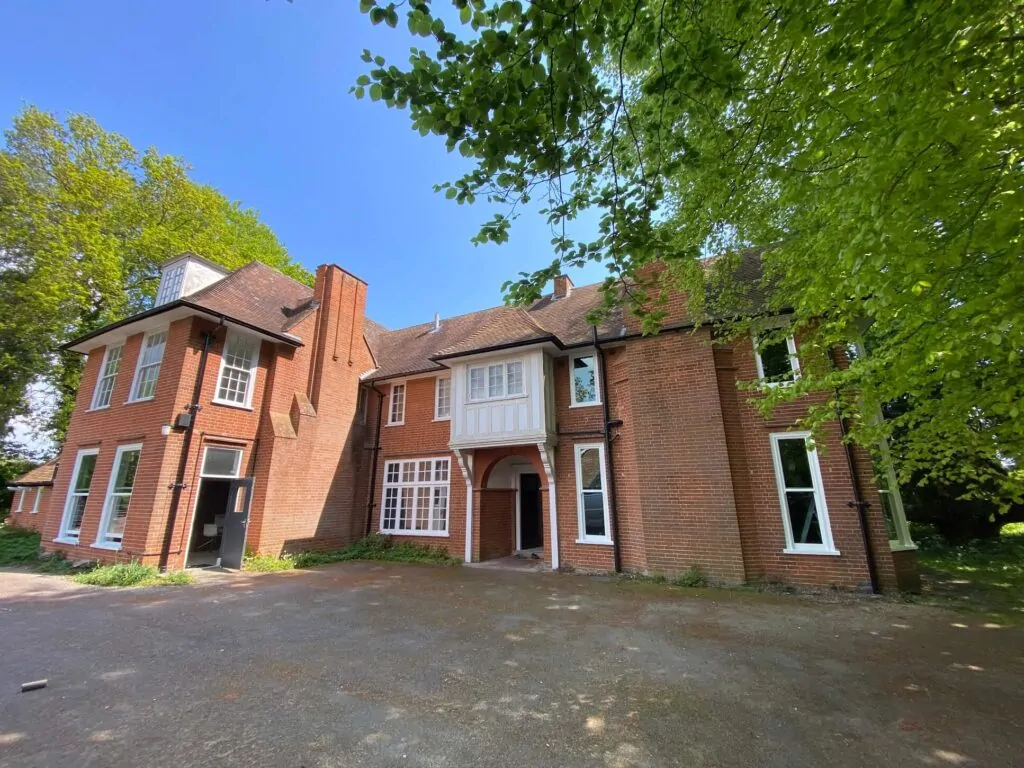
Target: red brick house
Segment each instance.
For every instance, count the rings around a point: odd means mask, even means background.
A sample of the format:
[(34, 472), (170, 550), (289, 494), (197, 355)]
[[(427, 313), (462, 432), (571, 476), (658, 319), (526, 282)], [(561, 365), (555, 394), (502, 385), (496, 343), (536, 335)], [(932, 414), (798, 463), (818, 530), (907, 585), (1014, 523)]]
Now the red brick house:
[(574, 288), (567, 276), (556, 279), (554, 292), (528, 308), (500, 307), (390, 332), (364, 316), (367, 284), (335, 265), (320, 266), (312, 290), (256, 262), (229, 274), (190, 253), (166, 264), (155, 307), (71, 342), (67, 347), (89, 357), (42, 525), (44, 546), (81, 559), (139, 560), (177, 567), (215, 563), (238, 566), (245, 548), (273, 553), (344, 545), (372, 531), (444, 547), (452, 555), (472, 562), (528, 551), (553, 567), (673, 573), (695, 566), (714, 579), (729, 583), (767, 581), (848, 588), (914, 588), (915, 558), (895, 483), (886, 475), (881, 493), (867, 453), (843, 448), (837, 423), (813, 449), (791, 427), (808, 404), (789, 404), (765, 421), (736, 382), (761, 378), (768, 387), (799, 375), (799, 349), (792, 339), (757, 353), (753, 343), (720, 344), (709, 327), (693, 327), (679, 309), (657, 336), (643, 337), (631, 317), (612, 315), (595, 328), (586, 319), (602, 300), (596, 285)]

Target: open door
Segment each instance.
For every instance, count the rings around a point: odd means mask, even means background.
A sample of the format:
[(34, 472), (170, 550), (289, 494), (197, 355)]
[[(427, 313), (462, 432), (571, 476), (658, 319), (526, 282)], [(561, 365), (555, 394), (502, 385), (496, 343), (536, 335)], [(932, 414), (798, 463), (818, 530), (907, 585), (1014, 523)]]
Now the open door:
[(539, 548), (543, 546), (543, 536), (541, 490), (540, 475), (535, 473), (522, 473), (520, 477), (519, 502), (520, 550), (526, 550)]
[(243, 562), (253, 483), (253, 478), (238, 478), (230, 481), (220, 554), (222, 567), (240, 569)]

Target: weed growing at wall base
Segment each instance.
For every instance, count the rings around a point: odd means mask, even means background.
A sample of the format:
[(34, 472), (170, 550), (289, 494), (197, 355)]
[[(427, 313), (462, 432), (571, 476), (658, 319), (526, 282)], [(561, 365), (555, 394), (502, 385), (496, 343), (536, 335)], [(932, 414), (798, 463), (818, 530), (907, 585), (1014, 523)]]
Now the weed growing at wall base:
[(342, 549), (303, 552), (296, 555), (284, 555), (280, 557), (264, 554), (247, 553), (243, 568), (258, 572), (269, 572), (311, 567), (353, 560), (366, 560), (454, 565), (462, 564), (459, 559), (450, 557), (443, 549), (406, 541), (397, 542), (388, 536), (375, 533)]

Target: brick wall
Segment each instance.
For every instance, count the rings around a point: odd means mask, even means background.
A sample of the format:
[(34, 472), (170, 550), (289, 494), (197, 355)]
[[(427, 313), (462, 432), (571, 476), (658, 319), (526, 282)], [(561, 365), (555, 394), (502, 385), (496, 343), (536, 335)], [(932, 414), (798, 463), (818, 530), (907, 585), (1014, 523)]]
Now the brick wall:
[[(44, 511), (48, 508), (49, 500), (52, 495), (52, 488), (44, 486), (24, 488), (13, 492), (11, 508), (7, 519), (10, 523), (19, 527), (37, 531), (41, 531), (45, 517)], [(37, 494), (41, 494), (39, 499), (38, 510), (35, 514), (32, 510), (35, 504)], [(18, 512), (19, 503), (23, 508)]]
[(515, 489), (483, 489), (478, 492), (480, 501), (478, 507), (480, 524), (479, 557), (483, 560), (511, 555), (515, 549), (516, 495)]

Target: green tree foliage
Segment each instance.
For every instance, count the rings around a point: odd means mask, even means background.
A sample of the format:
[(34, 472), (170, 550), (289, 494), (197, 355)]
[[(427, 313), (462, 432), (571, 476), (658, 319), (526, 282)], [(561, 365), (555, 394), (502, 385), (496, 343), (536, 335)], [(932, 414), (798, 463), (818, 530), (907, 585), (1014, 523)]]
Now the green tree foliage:
[[(364, 51), (368, 67), (353, 92), (407, 111), (416, 131), (443, 137), (448, 147), (475, 161), (468, 174), (438, 187), (460, 204), (483, 198), (503, 211), (484, 224), (477, 241), (503, 243), (520, 204), (539, 196), (552, 229), (556, 262), (506, 285), (510, 302), (531, 301), (560, 270), (592, 260), (608, 264), (607, 302), (625, 301), (653, 332), (663, 318), (660, 300), (668, 289), (687, 289), (695, 311), (730, 315), (725, 332), (749, 334), (757, 311), (788, 312), (801, 339), (803, 375), (794, 386), (774, 388), (762, 402), (766, 408), (811, 390), (837, 392), (834, 402), (810, 415), (812, 425), (841, 412), (850, 420), (852, 438), (868, 446), (893, 435), (902, 477), (957, 483), (1002, 503), (1022, 498), (1024, 302), (1021, 230), (1022, 190), (1024, 18), (1017, 0), (974, 2), (875, 0), (816, 4), (793, 0), (544, 0), (540, 2), (455, 0), (439, 14), (423, 0), (402, 7), (410, 33), (430, 41), (399, 65)], [(771, 291), (767, 306), (743, 306), (731, 276), (738, 249), (772, 244), (763, 261)], [(601, 214), (598, 235), (588, 242), (565, 237), (565, 222), (595, 208)], [(864, 335), (872, 352), (842, 369), (826, 353)], [(371, 22), (398, 25), (398, 7), (361, 0)], [(874, 419), (880, 405), (902, 397), (909, 405), (896, 419)], [(708, 254), (732, 254), (708, 268)]]
[(32, 382), (43, 382), (57, 392), (60, 401), (50, 428), (57, 439), (62, 438), (80, 376), (81, 357), (56, 351), (59, 345), (71, 338), (151, 306), (159, 280), (159, 264), (188, 250), (232, 269), (257, 259), (304, 282), (312, 282), (309, 273), (290, 259), (286, 251), (257, 213), (225, 198), (218, 190), (191, 180), (186, 162), (150, 149), (140, 153), (125, 138), (103, 130), (92, 118), (75, 114), (64, 120), (29, 106), (15, 118), (0, 156), (0, 301), (5, 309), (0, 316), (0, 438), (7, 437), (12, 417), (27, 412), (26, 389)]

